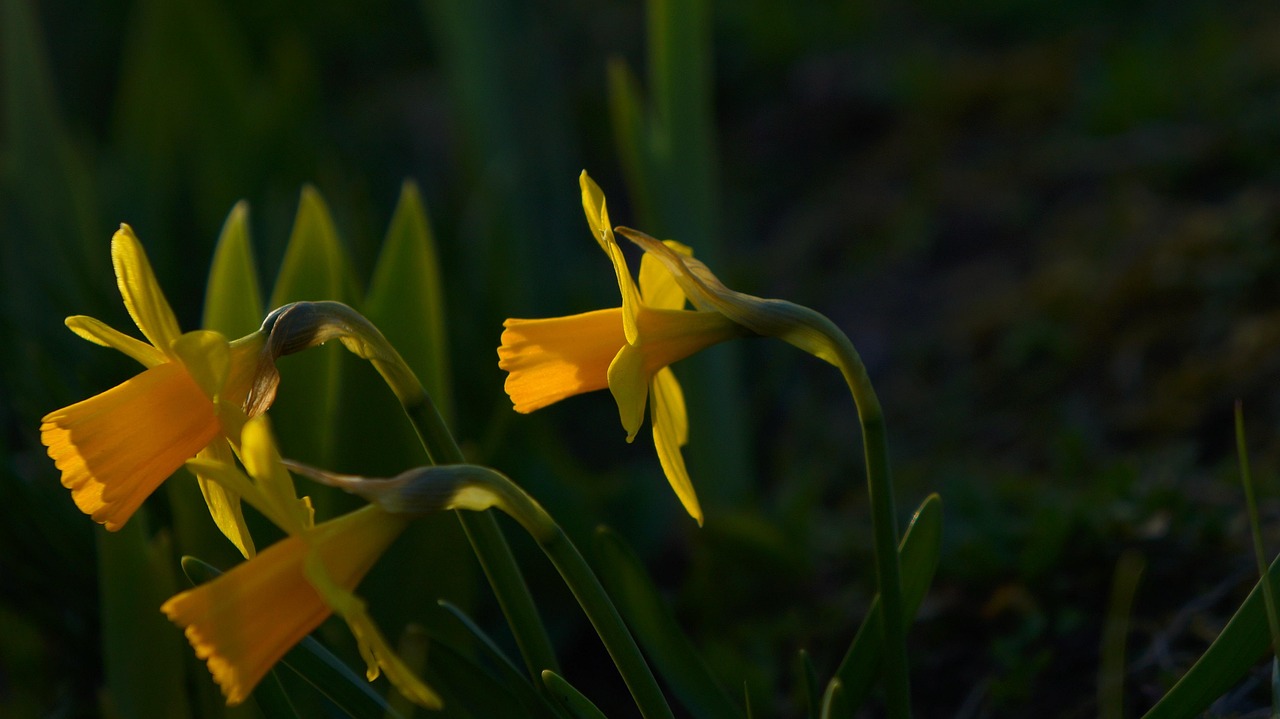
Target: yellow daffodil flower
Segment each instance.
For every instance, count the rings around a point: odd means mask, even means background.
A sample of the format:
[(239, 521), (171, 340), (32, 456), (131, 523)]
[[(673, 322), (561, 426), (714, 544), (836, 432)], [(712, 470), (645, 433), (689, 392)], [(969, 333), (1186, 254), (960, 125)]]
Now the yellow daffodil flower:
[(276, 503), (272, 494), (258, 489), (288, 479), (263, 416), (249, 421), (244, 429), (242, 453), (250, 478), (229, 464), (197, 459), (189, 462), (193, 469), (207, 473), (247, 499), (288, 532), (289, 536), (215, 579), (171, 598), (160, 607), (168, 618), (183, 629), (197, 656), (204, 660), (230, 706), (241, 703), (280, 657), (335, 612), (344, 619), (355, 635), (371, 682), (383, 670), (400, 693), (427, 709), (443, 706), (437, 694), (419, 680), (394, 652), (367, 613), (365, 603), (352, 592), (380, 556), (404, 530), (414, 517), (390, 513), (373, 504), (313, 527), (310, 515), (297, 503), (291, 508)]
[[(509, 373), (504, 386), (517, 412), (528, 413), (570, 396), (608, 387), (616, 400), (628, 442), (633, 440), (643, 421), (644, 407), (649, 404), (655, 445), (664, 473), (688, 513), (701, 525), (703, 516), (680, 450), (688, 441), (687, 413), (682, 391), (669, 365), (717, 343), (744, 334), (744, 328), (718, 311), (685, 311), (686, 296), (673, 273), (662, 263), (646, 255), (642, 258), (637, 288), (614, 236), (602, 191), (584, 171), (580, 177), (583, 207), (593, 235), (612, 262), (622, 298), (621, 307), (550, 319), (506, 319), (498, 353), (500, 367)], [(686, 257), (692, 253), (686, 246), (669, 240), (663, 247)]]
[[(231, 462), (231, 450), (224, 437), (237, 437), (245, 418), (241, 410), (252, 388), (265, 337), (259, 332), (232, 343), (212, 330), (180, 333), (178, 323), (130, 226), (122, 225), (112, 238), (111, 253), (119, 290), (127, 310), (148, 342), (130, 337), (89, 316), (67, 317), (66, 326), (86, 340), (121, 351), (141, 363), (146, 371), (107, 391), (44, 416), (40, 436), (78, 508), (111, 531), (118, 530), (159, 485), (193, 455)], [(199, 481), (212, 515), (222, 532), (248, 557), (254, 550), (237, 497), (202, 476)]]

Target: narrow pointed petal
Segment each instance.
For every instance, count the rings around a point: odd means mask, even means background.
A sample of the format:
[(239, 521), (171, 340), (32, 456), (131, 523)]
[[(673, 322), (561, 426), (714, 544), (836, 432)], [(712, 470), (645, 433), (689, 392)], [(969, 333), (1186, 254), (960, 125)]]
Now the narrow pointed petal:
[(663, 398), (664, 413), (668, 416), (674, 431), (672, 435), (676, 442), (677, 446), (682, 447), (688, 443), (688, 422), (686, 405), (682, 389), (673, 372), (669, 367), (665, 367), (654, 374), (653, 383), (655, 394), (660, 390)]
[(117, 530), (142, 503), (176, 469), (215, 439), (221, 430), (212, 402), (180, 364), (171, 362), (156, 366), (108, 391), (44, 416), (41, 427), (41, 439), (62, 474), (62, 480), (80, 509), (110, 530)]
[(179, 325), (157, 281), (140, 243), (130, 227), (123, 223), (113, 237), (111, 251), (118, 286), (127, 310), (148, 341), (167, 355), (171, 356), (169, 347), (180, 335)]
[(277, 513), (286, 523), (280, 526), (289, 534), (298, 534), (314, 525), (314, 516), (309, 501), (298, 499), (292, 478), (283, 464), (266, 416), (259, 416), (246, 422), (241, 433), (240, 455), (245, 466)]
[(198, 330), (181, 335), (168, 350), (180, 360), (192, 377), (211, 400), (219, 397), (229, 375), (231, 359), (229, 344), (224, 336), (217, 332), (209, 330)]
[(703, 522), (703, 515), (679, 447), (687, 442), (687, 419), (682, 393), (673, 376), (668, 369), (665, 376), (661, 373), (655, 376), (652, 388), (651, 413), (655, 446), (663, 471), (675, 493), (690, 516), (701, 526)]
[[(359, 644), (363, 655), (373, 660), (375, 669), (370, 671), (381, 670), (396, 689), (405, 697), (422, 707), (435, 710), (443, 709), (443, 702), (439, 695), (417, 677), (392, 648), (361, 605), (360, 611), (351, 613), (344, 616)], [(376, 678), (376, 673), (370, 679)]]
[(82, 338), (99, 345), (115, 349), (138, 361), (146, 367), (150, 368), (168, 361), (164, 353), (150, 345), (127, 335), (92, 317), (78, 315), (65, 318), (65, 324), (71, 331)]
[(563, 317), (535, 320), (507, 319), (498, 350), (499, 367), (509, 373), (504, 386), (518, 412), (528, 413), (570, 396), (603, 388), (608, 385), (607, 370), (618, 351), (625, 343), (621, 307)]
[[(245, 558), (252, 558), (256, 552), (253, 540), (246, 523), (243, 514), (240, 495), (212, 478), (209, 473), (194, 469), (200, 488), (213, 519), (219, 529), (237, 548)], [(228, 444), (222, 440), (217, 440), (197, 454), (197, 458), (231, 467), (234, 466), (234, 456)]]
[(640, 340), (636, 319), (640, 309), (640, 296), (626, 263), (625, 257), (616, 241), (610, 221), (604, 196), (598, 185), (583, 171), (580, 176), (583, 206), (590, 228), (597, 241), (608, 256), (614, 268), (622, 300), (624, 332), (628, 343), (637, 344)]
[(427, 709), (440, 709), (444, 704), (437, 694), (416, 677), (392, 649), (368, 614), (365, 602), (348, 590), (333, 583), (326, 570), (312, 562), (305, 569), (309, 579), (324, 597), (329, 606), (346, 621), (357, 641), (358, 648), (367, 665), (366, 677), (370, 681), (374, 680), (385, 670), (388, 680), (406, 697)]
[(645, 357), (642, 351), (630, 345), (624, 345), (608, 368), (608, 386), (618, 406), (621, 421), (627, 433), (627, 442), (633, 441), (642, 423), (649, 387), (649, 375), (645, 370)]
[[(642, 255), (639, 279), (639, 289), (645, 305), (650, 308), (672, 310), (684, 310), (686, 302), (686, 297), (675, 277), (660, 260), (647, 254)], [(671, 240), (664, 243), (673, 250), (685, 256), (692, 256), (692, 250), (686, 246)]]

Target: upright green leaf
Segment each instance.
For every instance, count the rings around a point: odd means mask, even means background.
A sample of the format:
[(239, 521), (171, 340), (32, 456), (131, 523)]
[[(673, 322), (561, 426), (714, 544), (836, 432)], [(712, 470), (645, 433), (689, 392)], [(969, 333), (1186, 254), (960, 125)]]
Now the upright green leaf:
[[(611, 110), (615, 134), (634, 204), (642, 213), (636, 222), (653, 236), (678, 240), (693, 247), (698, 257), (712, 266), (721, 266), (715, 141), (711, 7), (707, 0), (650, 0), (646, 3), (648, 75), (647, 104), (639, 97), (638, 84), (618, 61), (609, 70)], [(715, 475), (718, 481), (700, 485), (701, 498), (707, 513), (742, 496), (752, 483), (753, 469), (748, 461), (740, 349), (732, 343), (707, 350), (681, 363), (692, 436), (685, 453), (692, 477)], [(613, 218), (621, 224), (628, 224), (624, 217)]]
[[(330, 465), (334, 454), (335, 426), (342, 380), (341, 370), (344, 353), (339, 346), (326, 346), (280, 360), (281, 382), (273, 412), (273, 424), (286, 455), (323, 466)], [(270, 308), (301, 300), (333, 300), (351, 303), (350, 268), (327, 206), (315, 187), (305, 186), (302, 191), (298, 210), (280, 271), (271, 296)], [(315, 492), (318, 516), (328, 516), (326, 502), (321, 499), (329, 493)]]
[(459, 608), (448, 602), (441, 600), (438, 604), (455, 618), (464, 630), (477, 640), (480, 651), (477, 659), (489, 659), (484, 664), (495, 677), (500, 679), (506, 687), (514, 693), (525, 706), (525, 711), (532, 716), (545, 717), (563, 716), (547, 700), (543, 695), (537, 692), (522, 671), (472, 619)]
[(848, 710), (844, 703), (842, 686), (838, 678), (832, 678), (829, 682), (823, 695), (819, 719), (835, 719), (848, 715)]
[(1097, 686), (1097, 694), (1100, 719), (1123, 719), (1124, 696), (1123, 692), (1126, 669), (1126, 643), (1132, 604), (1145, 563), (1141, 554), (1131, 550), (1122, 554), (1116, 566), (1103, 634)]
[[(899, 552), (902, 571), (902, 594), (904, 606), (904, 620), (909, 621), (913, 618), (930, 586), (938, 564), (941, 547), (942, 524), (941, 501), (938, 495), (932, 494), (924, 500), (914, 514), (900, 543)], [(880, 602), (878, 593), (871, 602), (865, 618), (835, 675), (841, 684), (841, 703), (856, 708), (863, 704), (880, 667), (880, 659), (883, 649), (882, 643)]]
[(584, 695), (563, 678), (551, 670), (543, 670), (542, 675), (543, 683), (559, 703), (566, 710), (576, 719), (605, 719), (605, 715)]
[(145, 508), (140, 510), (117, 532), (98, 531), (99, 573), (102, 620), (103, 661), (105, 666), (109, 714), (136, 719), (179, 719), (189, 716), (190, 703), (183, 674), (184, 660), (189, 652), (181, 632), (166, 620), (158, 607), (176, 591), (169, 544), (164, 534), (149, 540), (147, 536), (147, 516)]
[(797, 676), (797, 684), (801, 687), (802, 697), (807, 708), (806, 715), (811, 719), (818, 719), (822, 704), (816, 670), (807, 651), (801, 648), (797, 653), (795, 665)]
[[(1262, 581), (1258, 582), (1218, 636), (1196, 663), (1154, 707), (1144, 715), (1144, 719), (1190, 719), (1199, 715), (1247, 674), (1270, 649), (1270, 637)], [(1269, 567), (1265, 581), (1269, 582), (1273, 592), (1280, 592), (1280, 559), (1276, 559)]]
[(424, 206), (416, 184), (405, 181), (371, 280), (363, 312), (383, 333), (418, 376), (446, 420), (452, 419), (452, 397), (442, 276), (437, 251)]
[(649, 147), (649, 128), (646, 122), (644, 102), (638, 80), (622, 58), (611, 58), (607, 68), (609, 110), (614, 132), (617, 150), (637, 215), (642, 218), (653, 217), (655, 210), (651, 190), (652, 186)]
[(206, 289), (202, 327), (223, 333), (231, 340), (256, 331), (264, 318), (259, 277), (248, 228), (248, 204), (242, 201), (236, 204), (228, 215), (221, 231), (214, 253)]
[(646, 573), (640, 560), (619, 535), (603, 526), (597, 531), (596, 543), (602, 559), (597, 566), (603, 583), (656, 669), (682, 703), (696, 716), (729, 719), (740, 715), (698, 655), (691, 642), (680, 628)]

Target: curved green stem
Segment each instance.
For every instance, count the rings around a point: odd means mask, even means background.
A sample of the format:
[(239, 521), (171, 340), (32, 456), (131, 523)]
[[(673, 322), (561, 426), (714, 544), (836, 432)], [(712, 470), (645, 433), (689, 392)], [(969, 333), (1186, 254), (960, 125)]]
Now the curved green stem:
[[(264, 361), (273, 365), (276, 358), (338, 339), (352, 353), (370, 362), (400, 401), (432, 462), (436, 464), (460, 464), (466, 462), (461, 451), (434, 403), (415, 374), (395, 349), (372, 323), (349, 306), (338, 302), (295, 302), (274, 310), (264, 322), (263, 329), (271, 331), (264, 352)], [(532, 680), (539, 685), (543, 669), (560, 670), (554, 650), (519, 568), (495, 518), (487, 512), (461, 512), (457, 515), (513, 633)], [(269, 378), (257, 392), (265, 397), (275, 392), (269, 371), (259, 373)]]
[(473, 479), (479, 482), (497, 498), (497, 505), (509, 514), (533, 537), (556, 568), (588, 617), (618, 669), (643, 716), (649, 719), (674, 717), (671, 710), (639, 648), (612, 601), (581, 553), (562, 529), (537, 501), (504, 474), (480, 467)]
[(897, 549), (898, 535), (895, 502), (888, 458), (888, 447), (882, 409), (860, 357), (848, 338), (833, 327), (834, 333), (831, 337), (839, 359), (838, 365), (851, 391), (861, 421), (869, 496), (871, 505), (877, 578), (882, 601), (881, 606), (887, 701), (890, 715), (896, 719), (905, 719), (911, 715), (908, 664), (905, 643), (906, 628), (902, 606), (901, 573)]
[[(457, 515), (510, 626), (527, 668), (535, 682), (540, 682), (542, 670), (560, 671), (554, 650), (520, 570), (492, 513), (457, 511)], [(430, 397), (423, 391), (419, 402), (402, 404), (433, 462), (437, 464), (460, 464), (466, 461)]]

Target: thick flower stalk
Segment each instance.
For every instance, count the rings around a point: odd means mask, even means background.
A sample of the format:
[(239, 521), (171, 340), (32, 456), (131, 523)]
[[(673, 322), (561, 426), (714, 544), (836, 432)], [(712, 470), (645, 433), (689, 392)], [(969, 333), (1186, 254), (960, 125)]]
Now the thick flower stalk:
[(464, 464), (440, 465), (409, 470), (391, 479), (372, 479), (356, 476), (335, 474), (296, 463), (289, 463), (290, 468), (319, 482), (361, 496), (383, 511), (399, 516), (415, 517), (450, 509), (477, 512), (499, 509), (517, 521), (539, 545), (555, 566), (589, 618), (618, 669), (645, 719), (670, 719), (672, 713), (649, 667), (617, 610), (590, 567), (569, 538), (547, 512), (526, 492), (504, 475), (490, 468)]
[[(112, 531), (119, 529), (159, 485), (194, 455), (230, 463), (232, 450), (226, 439), (238, 437), (246, 416), (243, 410), (254, 387), (265, 336), (261, 331), (231, 343), (217, 332), (202, 330), (182, 333), (139, 242), (129, 225), (122, 225), (112, 238), (111, 255), (119, 289), (128, 312), (148, 342), (128, 336), (91, 317), (77, 315), (66, 318), (67, 327), (86, 340), (124, 352), (147, 368), (142, 373), (103, 393), (46, 415), (41, 423), (41, 438), (79, 509)], [(200, 486), (218, 528), (248, 557), (255, 551), (236, 495), (200, 475)], [(264, 409), (270, 399), (257, 403)]]
[(249, 421), (244, 430), (242, 452), (249, 477), (231, 465), (207, 460), (191, 460), (190, 465), (236, 491), (286, 531), (289, 536), (217, 578), (169, 599), (160, 609), (183, 630), (198, 657), (204, 660), (230, 706), (241, 703), (270, 669), (292, 647), (335, 612), (345, 620), (356, 638), (371, 681), (384, 671), (397, 690), (424, 708), (441, 708), (440, 697), (417, 678), (392, 649), (369, 616), (364, 602), (353, 591), (377, 560), (408, 525), (412, 517), (390, 513), (373, 504), (315, 526), (310, 514), (267, 489), (289, 480), (263, 417)]
[[(583, 208), (593, 235), (612, 262), (621, 295), (621, 307), (550, 319), (506, 319), (498, 353), (500, 367), (509, 373), (504, 386), (517, 412), (531, 412), (573, 395), (608, 387), (616, 400), (629, 443), (639, 431), (648, 403), (655, 447), (666, 478), (689, 514), (701, 525), (704, 518), (680, 450), (688, 441), (688, 419), (683, 393), (669, 365), (720, 342), (745, 334), (743, 327), (717, 312), (685, 311), (686, 296), (670, 271), (660, 262), (647, 256), (642, 259), (637, 287), (615, 238), (602, 191), (584, 171), (580, 177)], [(670, 251), (689, 255), (688, 247), (669, 241)]]
[[(683, 400), (667, 365), (735, 335), (777, 337), (839, 368), (850, 390), (861, 421), (869, 492), (873, 515), (877, 579), (883, 600), (887, 691), (891, 715), (901, 718), (910, 714), (896, 519), (882, 409), (860, 357), (846, 335), (827, 318), (814, 310), (782, 300), (761, 298), (728, 289), (688, 248), (672, 240), (662, 241), (623, 226), (615, 229), (643, 250), (639, 290), (634, 285), (609, 221), (602, 192), (584, 172), (580, 178), (584, 207), (594, 235), (613, 263), (622, 296), (622, 307), (545, 320), (507, 320), (499, 351), (499, 366), (509, 372), (505, 387), (518, 412), (530, 412), (569, 396), (609, 386), (616, 400), (630, 440), (641, 422), (646, 395), (651, 394), (655, 443), (665, 474), (690, 514), (701, 522), (701, 514), (678, 448), (687, 440), (687, 422)], [(687, 300), (695, 309), (683, 309)]]

